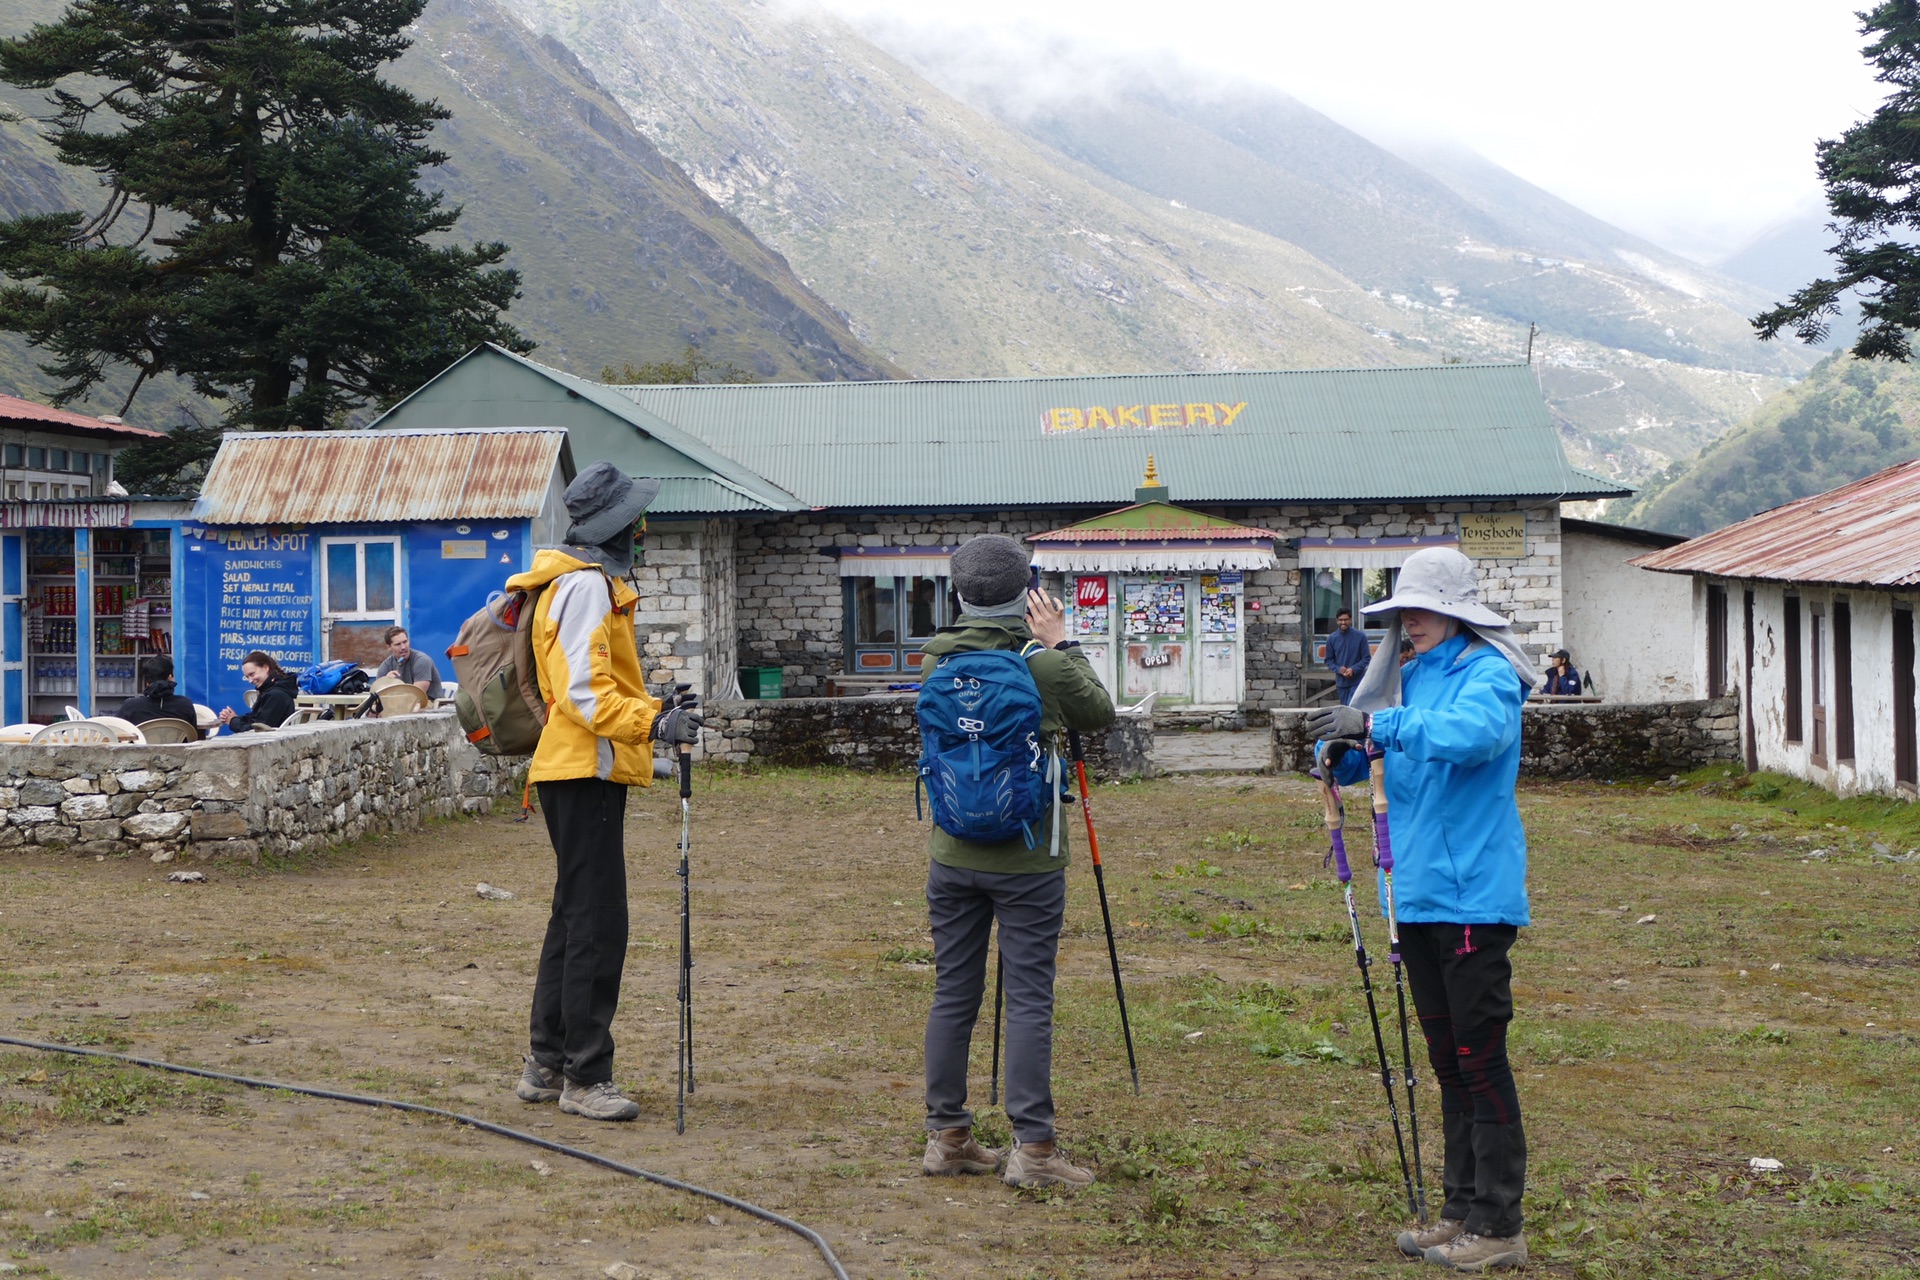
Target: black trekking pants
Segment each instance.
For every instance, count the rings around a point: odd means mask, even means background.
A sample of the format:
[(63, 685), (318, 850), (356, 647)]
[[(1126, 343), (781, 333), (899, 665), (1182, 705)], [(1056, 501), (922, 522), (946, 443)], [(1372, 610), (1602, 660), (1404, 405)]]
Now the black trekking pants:
[(1405, 971), (1441, 1094), (1445, 1148), (1443, 1182), (1446, 1198), (1441, 1217), (1465, 1221), (1465, 1231), (1506, 1238), (1521, 1231), (1526, 1149), (1517, 1090), (1506, 1050), (1506, 1032), (1513, 1015), (1510, 952), (1518, 933), (1514, 926), (1400, 923), (1399, 932)]
[(530, 1050), (537, 1063), (588, 1086), (612, 1080), (614, 1043), (610, 1027), (617, 1008), (629, 930), (623, 825), (627, 786), (596, 778), (538, 782), (539, 799), (556, 857), (556, 882), (535, 984), (530, 1022)]

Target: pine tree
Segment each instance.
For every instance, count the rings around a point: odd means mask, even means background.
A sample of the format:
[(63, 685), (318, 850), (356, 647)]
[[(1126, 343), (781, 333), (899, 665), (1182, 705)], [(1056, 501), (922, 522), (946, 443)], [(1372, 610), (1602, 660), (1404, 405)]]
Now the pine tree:
[(1849, 292), (1858, 297), (1863, 325), (1852, 350), (1857, 357), (1907, 361), (1911, 354), (1909, 332), (1920, 325), (1920, 247), (1901, 241), (1900, 232), (1920, 229), (1920, 0), (1884, 0), (1862, 17), (1862, 33), (1871, 40), (1862, 53), (1878, 70), (1876, 79), (1890, 87), (1889, 96), (1871, 117), (1849, 128), (1840, 138), (1818, 143), (1818, 169), (1840, 241), (1829, 251), (1840, 268), (1831, 279), (1819, 279), (1795, 292), (1788, 301), (1754, 318), (1753, 324), (1763, 340), (1789, 329), (1809, 344), (1823, 341)]
[(96, 171), (107, 196), (98, 212), (31, 215), (0, 224), (0, 329), (20, 332), (53, 357), (43, 368), (63, 381), (56, 404), (82, 396), (116, 366), (137, 371), (128, 406), (144, 380), (161, 373), (182, 374), (202, 394), (228, 402), (230, 426), (325, 428), (366, 403), (390, 404), (483, 340), (524, 352), (533, 346), (501, 317), (519, 290), (504, 243), (446, 244), (460, 211), (417, 185), (419, 170), (445, 160), (425, 139), (447, 112), (380, 79), (379, 69), (400, 55), (427, 0), (75, 0), (57, 21), (0, 44), (0, 80), (49, 92), (48, 136), (63, 163)]

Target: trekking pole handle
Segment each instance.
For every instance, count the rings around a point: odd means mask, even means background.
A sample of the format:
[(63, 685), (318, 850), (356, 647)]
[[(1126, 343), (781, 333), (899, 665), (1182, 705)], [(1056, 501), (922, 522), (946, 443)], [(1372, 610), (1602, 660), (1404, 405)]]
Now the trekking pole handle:
[(1315, 746), (1314, 761), (1320, 773), (1320, 785), (1324, 816), (1330, 840), (1329, 858), (1334, 861), (1337, 877), (1342, 884), (1348, 883), (1352, 876), (1346, 853), (1343, 834), (1344, 812), (1337, 785), (1333, 777), (1333, 766), (1328, 749), (1331, 744), (1323, 741)]
[(678, 766), (679, 795), (683, 800), (691, 797), (692, 766), (691, 744), (679, 743)]
[(1076, 764), (1083, 763), (1085, 758), (1081, 736), (1078, 729), (1068, 728), (1067, 733), (1070, 752), (1070, 757)]
[(1384, 753), (1376, 749), (1369, 750), (1370, 784), (1375, 831), (1375, 861), (1377, 866), (1390, 875), (1394, 868), (1394, 862), (1388, 820), (1388, 805), (1384, 781)]

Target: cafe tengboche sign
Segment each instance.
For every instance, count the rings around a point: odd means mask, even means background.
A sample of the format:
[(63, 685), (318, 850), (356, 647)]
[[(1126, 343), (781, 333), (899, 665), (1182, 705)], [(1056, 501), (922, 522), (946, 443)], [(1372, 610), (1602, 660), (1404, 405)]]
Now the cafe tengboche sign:
[(1478, 559), (1503, 559), (1522, 558), (1526, 557), (1525, 516), (1520, 512), (1501, 512), (1497, 513), (1462, 513), (1459, 517), (1458, 533), (1460, 549), (1470, 557)]

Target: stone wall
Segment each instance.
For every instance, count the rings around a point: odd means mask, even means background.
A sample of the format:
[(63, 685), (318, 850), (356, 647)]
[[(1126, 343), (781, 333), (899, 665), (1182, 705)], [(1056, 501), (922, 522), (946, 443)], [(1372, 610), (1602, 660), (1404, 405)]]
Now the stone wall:
[[(734, 763), (791, 766), (844, 765), (865, 770), (912, 770), (922, 750), (913, 693), (843, 698), (803, 698), (768, 701), (724, 700), (708, 703), (702, 749), (705, 757)], [(1150, 775), (1153, 727), (1150, 720), (1127, 717), (1105, 731), (1083, 736), (1091, 776), (1103, 779)]]
[[(1521, 777), (1599, 780), (1665, 776), (1741, 757), (1736, 699), (1634, 704), (1529, 704), (1523, 711)], [(1273, 714), (1274, 756), (1278, 769), (1304, 772), (1311, 764), (1312, 744), (1304, 729), (1305, 711), (1278, 711)]]
[(727, 651), (724, 659), (713, 663), (710, 636), (731, 637), (734, 586), (732, 525), (720, 521), (655, 523), (649, 528), (633, 574), (640, 598), (633, 615), (644, 678), (653, 688), (686, 682), (706, 698), (727, 693), (735, 678), (733, 646), (724, 638), (718, 647)]
[[(1484, 603), (1513, 619), (1527, 649), (1541, 659), (1563, 643), (1560, 527), (1557, 505), (1527, 506), (1509, 501), (1259, 507), (1204, 505), (1195, 508), (1271, 530), (1279, 536), (1277, 567), (1244, 575), (1247, 708), (1298, 707), (1307, 648), (1303, 627), (1303, 583), (1294, 544), (1298, 538), (1439, 537), (1454, 535), (1462, 512), (1526, 511), (1527, 557), (1478, 561)], [(830, 550), (843, 546), (899, 547), (956, 545), (981, 532), (1021, 538), (1092, 515), (1086, 510), (879, 514), (861, 520), (801, 514), (743, 524), (735, 541), (738, 661), (741, 666), (782, 668), (787, 693), (801, 697), (823, 693), (828, 674), (844, 667), (844, 607), (838, 564)], [(1171, 501), (1180, 502), (1176, 476)]]
[(526, 763), (485, 758), (466, 743), (451, 712), (379, 720), (321, 723), (178, 746), (131, 745), (115, 747), (0, 745), (0, 850), (34, 845), (98, 854), (140, 854), (160, 863), (184, 854), (254, 860), (262, 853), (296, 853), (377, 832), (416, 829), (428, 818), (489, 811), (497, 795), (517, 794)]

